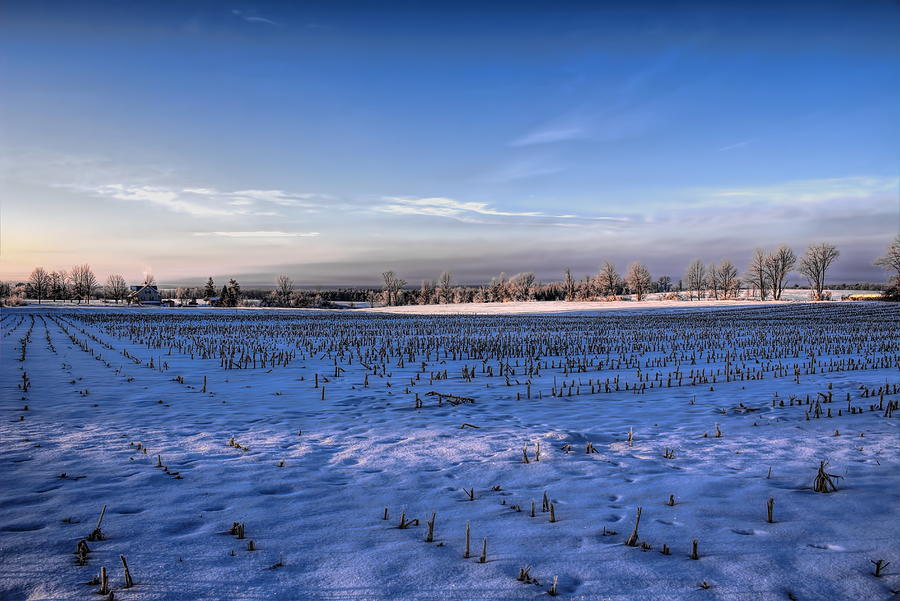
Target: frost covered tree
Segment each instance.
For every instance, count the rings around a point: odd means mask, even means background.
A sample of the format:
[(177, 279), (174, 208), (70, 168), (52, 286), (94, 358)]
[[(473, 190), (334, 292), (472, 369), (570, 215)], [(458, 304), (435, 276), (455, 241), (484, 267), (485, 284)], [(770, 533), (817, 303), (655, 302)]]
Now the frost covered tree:
[(634, 294), (637, 301), (641, 301), (650, 289), (652, 278), (650, 273), (646, 266), (639, 262), (635, 261), (629, 265), (625, 278), (625, 282), (632, 294)]
[(446, 270), (440, 276), (438, 281), (437, 290), (440, 297), (440, 302), (448, 304), (452, 302), (452, 274)]
[(515, 275), (510, 280), (510, 290), (515, 300), (520, 301), (530, 300), (532, 297), (533, 289), (535, 285), (535, 277), (533, 272), (524, 272)]
[(566, 268), (564, 275), (565, 299), (567, 301), (574, 301), (576, 288), (572, 273), (570, 269)]
[(579, 301), (588, 301), (592, 300), (596, 293), (595, 279), (588, 276), (581, 280), (576, 283), (575, 299)]
[(418, 300), (419, 305), (427, 305), (431, 303), (433, 292), (433, 285), (431, 281), (423, 279), (421, 285)]
[(810, 244), (805, 254), (800, 260), (798, 271), (806, 277), (811, 287), (813, 300), (824, 300), (823, 293), (827, 271), (840, 254), (834, 245), (826, 243)]
[(216, 296), (216, 292), (215, 285), (213, 278), (209, 277), (207, 281), (203, 290), (203, 297), (207, 299), (211, 298)]
[(765, 271), (768, 277), (769, 284), (774, 300), (780, 300), (787, 277), (791, 271), (793, 271), (797, 262), (797, 258), (793, 250), (789, 247), (785, 245), (781, 245), (778, 249), (766, 256), (765, 263)]
[(276, 281), (276, 287), (275, 291), (279, 305), (280, 306), (289, 306), (294, 287), (294, 281), (285, 275), (279, 275)]
[(393, 270), (390, 270), (382, 273), (384, 284), (383, 290), (384, 292), (384, 300), (386, 305), (392, 306), (399, 301), (399, 293), (406, 284), (404, 280), (400, 279)]
[(39, 305), (42, 300), (48, 296), (50, 281), (49, 275), (43, 267), (36, 267), (30, 274), (28, 282), (28, 286), (31, 296), (37, 299)]
[(105, 287), (105, 293), (107, 297), (112, 299), (117, 303), (124, 299), (127, 293), (127, 285), (124, 277), (118, 274), (112, 274), (108, 276)]
[(614, 265), (607, 260), (601, 267), (596, 279), (596, 285), (601, 296), (612, 296), (617, 293), (620, 283), (620, 277)]
[(689, 294), (689, 299), (693, 300), (694, 292), (696, 291), (698, 300), (702, 298), (702, 291), (706, 284), (706, 269), (703, 263), (700, 259), (695, 259), (689, 266), (686, 272), (685, 277)]
[(757, 247), (752, 258), (746, 274), (747, 280), (753, 288), (759, 291), (760, 300), (766, 301), (768, 294), (769, 277), (767, 267), (767, 255), (763, 249)]
[(488, 288), (488, 302), (504, 302), (508, 300), (508, 279), (506, 273), (502, 272), (498, 277), (492, 278)]

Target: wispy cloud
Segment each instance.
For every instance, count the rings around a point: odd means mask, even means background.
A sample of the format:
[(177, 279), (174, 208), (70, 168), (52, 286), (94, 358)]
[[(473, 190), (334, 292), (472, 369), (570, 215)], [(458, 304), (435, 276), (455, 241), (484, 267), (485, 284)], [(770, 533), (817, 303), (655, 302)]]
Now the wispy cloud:
[(231, 11), (233, 15), (249, 23), (258, 23), (272, 25), (277, 25), (277, 23), (269, 19), (262, 17), (254, 15), (248, 14), (244, 11), (235, 9)]
[(746, 147), (753, 143), (754, 140), (751, 139), (724, 146), (718, 149), (719, 152), (724, 152), (741, 148)]
[(379, 206), (376, 210), (390, 213), (427, 215), (445, 217), (457, 217), (473, 213), (481, 215), (502, 216), (533, 217), (545, 216), (540, 212), (516, 212), (502, 211), (490, 208), (487, 203), (473, 202), (461, 202), (453, 199), (439, 197), (417, 198), (386, 197), (390, 204)]
[(174, 212), (198, 217), (251, 215), (256, 216), (274, 216), (278, 214), (275, 210), (260, 210), (259, 205), (272, 205), (301, 208), (308, 212), (313, 212), (323, 203), (332, 200), (331, 196), (308, 193), (292, 193), (276, 189), (250, 189), (234, 191), (223, 191), (207, 187), (183, 187), (179, 188), (137, 184), (114, 184), (59, 184), (55, 186), (84, 192), (100, 198), (110, 198), (123, 201), (142, 202)]
[[(581, 216), (573, 214), (553, 215), (538, 211), (507, 211), (496, 209), (483, 202), (465, 202), (443, 197), (408, 198), (402, 197), (385, 197), (386, 204), (375, 206), (374, 210), (379, 212), (403, 215), (415, 215), (448, 218), (469, 223), (497, 223), (498, 219), (488, 220), (483, 218), (497, 218), (507, 222), (512, 221), (526, 222), (537, 219), (541, 225), (564, 226), (575, 225), (574, 221), (590, 222), (588, 221), (627, 222), (629, 218), (606, 216)], [(573, 220), (569, 222), (560, 222), (555, 220)]]
[(194, 232), (194, 236), (198, 236), (202, 237), (211, 236), (235, 238), (268, 238), (273, 239), (307, 237), (316, 237), (320, 236), (320, 232), (292, 232), (259, 230), (261, 231), (223, 231), (201, 232)]
[(814, 203), (841, 200), (864, 199), (888, 192), (896, 192), (900, 183), (899, 177), (868, 176), (850, 176), (847, 177), (789, 181), (772, 185), (714, 189), (705, 191), (705, 196), (714, 200), (729, 200), (774, 203)]
[(535, 130), (516, 139), (509, 143), (510, 146), (518, 147), (559, 142), (583, 138), (587, 136), (587, 132), (583, 127), (577, 126), (550, 126)]
[(94, 186), (68, 184), (59, 186), (86, 192), (98, 197), (126, 201), (147, 203), (173, 212), (187, 214), (199, 217), (236, 215), (244, 212), (231, 209), (207, 206), (184, 198), (176, 191), (156, 186), (140, 185), (109, 184)]
[(485, 179), (490, 182), (499, 183), (507, 182), (557, 173), (563, 171), (564, 167), (552, 160), (542, 157), (530, 157), (509, 163), (487, 174)]
[(232, 205), (248, 205), (258, 202), (269, 203), (284, 206), (311, 208), (316, 208), (320, 202), (333, 200), (333, 196), (313, 193), (291, 193), (276, 189), (252, 189), (232, 191), (222, 191), (211, 188), (185, 188), (181, 191), (185, 193), (212, 199), (221, 199)]
[(513, 147), (523, 147), (581, 140), (589, 140), (593, 142), (611, 142), (643, 136), (662, 121), (665, 110), (665, 104), (662, 99), (637, 103), (626, 100), (623, 93), (619, 100), (600, 104), (587, 108), (577, 108), (515, 139), (508, 144)]
[[(578, 84), (570, 90), (582, 99), (580, 103), (568, 110), (509, 142), (509, 146), (522, 147), (587, 139), (596, 142), (610, 142), (642, 135), (661, 121), (663, 101), (659, 96), (649, 92), (650, 88), (661, 73), (667, 72), (685, 53), (686, 47), (695, 44), (694, 40), (684, 42), (679, 47), (666, 49), (644, 65), (622, 79), (618, 86), (608, 86), (596, 87), (590, 84), (595, 79), (579, 73)], [(646, 98), (656, 98), (652, 102)]]

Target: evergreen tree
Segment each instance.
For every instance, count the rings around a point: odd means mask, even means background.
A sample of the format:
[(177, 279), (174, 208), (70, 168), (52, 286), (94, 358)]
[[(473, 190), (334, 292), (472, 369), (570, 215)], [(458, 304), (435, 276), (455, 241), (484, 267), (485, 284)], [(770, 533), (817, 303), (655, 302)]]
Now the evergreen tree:
[(233, 278), (229, 280), (228, 289), (228, 294), (229, 306), (237, 306), (241, 299), (241, 293), (240, 284)]
[(215, 296), (215, 286), (213, 278), (209, 277), (208, 281), (206, 283), (203, 293), (204, 298), (210, 298)]
[(227, 286), (223, 285), (217, 304), (217, 306), (229, 306), (229, 291)]

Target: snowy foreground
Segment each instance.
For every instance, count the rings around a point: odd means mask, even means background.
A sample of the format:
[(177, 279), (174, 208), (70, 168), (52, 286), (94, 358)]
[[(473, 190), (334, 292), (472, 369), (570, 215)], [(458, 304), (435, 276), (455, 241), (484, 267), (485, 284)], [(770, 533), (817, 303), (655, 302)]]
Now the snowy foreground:
[[(560, 599), (889, 600), (900, 587), (900, 410), (890, 411), (900, 398), (900, 309), (887, 303), (790, 304), (675, 311), (605, 311), (599, 315), (428, 316), (268, 311), (24, 308), (2, 312), (0, 491), (0, 599), (102, 599), (93, 580), (105, 566), (115, 599), (461, 599), (546, 599), (555, 577)], [(813, 492), (813, 480), (823, 459), (839, 490), (826, 494)], [(103, 506), (102, 539), (87, 541), (80, 560), (75, 549), (95, 528)], [(135, 586), (126, 589), (120, 555), (125, 555)], [(639, 507), (642, 513), (635, 546), (627, 546)], [(471, 533), (470, 558), (464, 558), (467, 522)], [(892, 562), (876, 578), (874, 560)], [(768, 499), (774, 499), (772, 523), (767, 520)], [(434, 513), (433, 542), (425, 540)]]

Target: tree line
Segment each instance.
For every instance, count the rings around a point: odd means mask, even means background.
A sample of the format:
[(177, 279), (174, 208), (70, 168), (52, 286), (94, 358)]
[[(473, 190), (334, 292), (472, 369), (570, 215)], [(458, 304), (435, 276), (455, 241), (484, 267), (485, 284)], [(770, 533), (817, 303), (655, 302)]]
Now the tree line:
[[(18, 284), (6, 282), (0, 283), (0, 298), (4, 299), (5, 304), (16, 304), (15, 299), (32, 299), (40, 303), (44, 301), (86, 302), (96, 298), (103, 298), (117, 302), (124, 301), (130, 292), (125, 278), (119, 274), (109, 274), (105, 284), (101, 284), (89, 264), (79, 264), (68, 270), (60, 270), (48, 271), (41, 267), (34, 268), (26, 281)], [(146, 283), (153, 284), (153, 276), (148, 276)]]
[[(196, 304), (197, 299), (205, 299), (218, 306), (235, 307), (252, 300), (263, 306), (282, 307), (327, 307), (338, 301), (366, 302), (391, 306), (486, 302), (618, 300), (627, 293), (639, 302), (652, 293), (661, 294), (663, 299), (735, 299), (743, 291), (748, 298), (781, 300), (790, 273), (796, 272), (807, 279), (811, 300), (828, 300), (831, 293), (826, 289), (826, 275), (841, 254), (833, 244), (823, 242), (810, 245), (799, 258), (787, 244), (773, 250), (755, 249), (742, 279), (736, 266), (728, 258), (712, 264), (695, 258), (677, 282), (667, 274), (654, 279), (646, 265), (638, 261), (630, 263), (622, 276), (611, 261), (605, 261), (596, 274), (576, 279), (570, 269), (564, 269), (562, 280), (545, 283), (538, 282), (533, 271), (507, 276), (504, 272), (482, 285), (455, 285), (450, 271), (443, 272), (436, 280), (423, 280), (417, 288), (412, 287), (393, 270), (384, 271), (381, 288), (344, 288), (325, 290), (298, 290), (287, 275), (278, 275), (274, 290), (243, 289), (234, 277), (219, 289), (211, 276), (203, 287), (180, 287), (164, 292), (185, 304)], [(25, 299), (80, 302), (98, 298), (121, 302), (128, 298), (129, 288), (123, 276), (111, 273), (102, 286), (89, 264), (79, 264), (68, 270), (47, 271), (42, 267), (35, 267), (26, 282), (18, 284), (0, 283), (0, 297), (6, 305), (21, 303)], [(900, 238), (898, 234), (888, 246), (887, 252), (873, 263), (889, 272), (889, 281), (883, 292), (883, 298), (900, 301)], [(145, 277), (144, 284), (154, 285), (153, 275)]]
[[(45, 300), (82, 302), (95, 297), (101, 287), (90, 265), (81, 263), (68, 270), (56, 270), (48, 272), (42, 267), (36, 267), (31, 273), (27, 281), (19, 285), (4, 284), (4, 289), (0, 291), (0, 297), (6, 298), (25, 297), (35, 300), (39, 303)], [(124, 299), (127, 293), (127, 288), (124, 278), (119, 275), (110, 275), (107, 282), (108, 294), (111, 298)]]
[[(708, 298), (718, 300), (736, 299), (743, 290), (749, 298), (781, 300), (789, 275), (795, 272), (805, 277), (809, 286), (811, 300), (830, 300), (830, 291), (826, 290), (826, 278), (829, 270), (841, 254), (834, 244), (812, 243), (800, 257), (787, 244), (770, 251), (760, 248), (754, 252), (743, 278), (731, 260), (725, 259), (718, 263), (704, 263), (700, 258), (692, 261), (677, 285), (668, 274), (654, 279), (645, 264), (632, 261), (623, 277), (612, 262), (606, 261), (595, 275), (575, 279), (570, 269), (564, 271), (562, 280), (546, 283), (537, 282), (533, 272), (520, 273), (511, 277), (501, 274), (482, 286), (453, 286), (451, 272), (443, 272), (436, 281), (423, 280), (419, 289), (413, 289), (392, 270), (384, 272), (382, 290), (377, 294), (371, 291), (369, 301), (385, 305), (434, 304), (555, 300), (561, 301), (616, 300), (629, 293), (634, 300), (641, 301), (650, 293), (662, 293), (662, 298), (668, 300), (683, 299), (686, 293), (687, 300)], [(883, 296), (890, 299), (900, 300), (900, 234), (889, 245), (887, 254), (873, 262), (894, 274)]]

